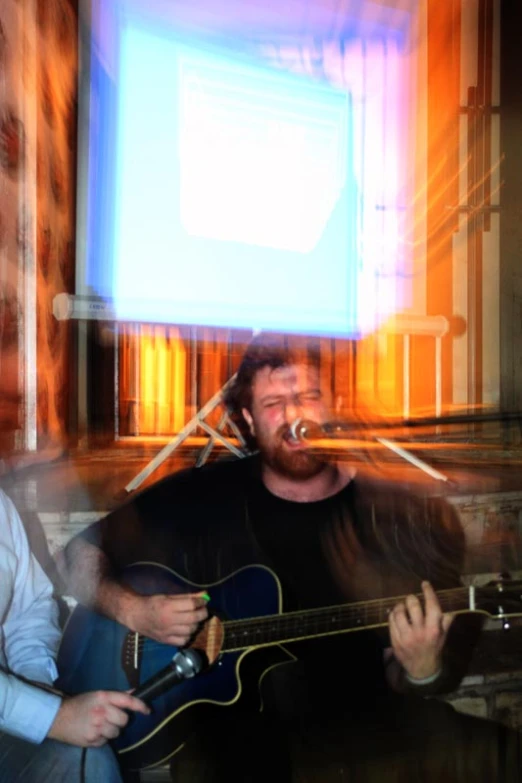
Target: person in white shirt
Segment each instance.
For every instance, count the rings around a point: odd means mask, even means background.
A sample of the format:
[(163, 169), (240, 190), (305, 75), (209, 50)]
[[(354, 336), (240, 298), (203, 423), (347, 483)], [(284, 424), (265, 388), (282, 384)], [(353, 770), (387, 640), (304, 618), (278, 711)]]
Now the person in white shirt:
[(57, 607), (52, 595), (52, 586), (32, 553), (20, 518), (11, 500), (0, 489), (0, 783), (33, 783), (44, 781), (55, 783), (78, 781), (85, 783), (115, 783), (121, 780), (117, 761), (107, 742), (117, 736), (128, 720), (128, 710), (148, 713), (148, 706), (128, 693), (104, 691), (93, 692), (67, 698), (50, 689), (57, 676), (55, 658), (60, 638)]

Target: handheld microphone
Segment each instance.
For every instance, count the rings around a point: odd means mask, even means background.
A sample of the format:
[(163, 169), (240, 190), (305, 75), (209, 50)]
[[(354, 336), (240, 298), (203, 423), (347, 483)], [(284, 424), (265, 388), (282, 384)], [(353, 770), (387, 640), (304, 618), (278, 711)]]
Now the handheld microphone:
[(171, 688), (180, 683), (195, 676), (202, 671), (206, 664), (205, 655), (191, 648), (178, 650), (169, 664), (139, 686), (132, 694), (146, 703), (150, 706), (150, 702)]

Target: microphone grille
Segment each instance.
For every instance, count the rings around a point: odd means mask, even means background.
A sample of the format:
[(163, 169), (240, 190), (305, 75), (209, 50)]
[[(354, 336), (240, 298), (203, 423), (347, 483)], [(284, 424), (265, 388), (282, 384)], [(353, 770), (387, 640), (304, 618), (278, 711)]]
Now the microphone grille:
[(185, 678), (192, 678), (203, 670), (205, 662), (203, 656), (199, 651), (192, 648), (188, 648), (178, 650), (173, 659), (173, 662), (177, 671)]
[(292, 437), (296, 440), (301, 439), (303, 435), (302, 428), (303, 421), (302, 418), (299, 418), (290, 424), (289, 430)]
[(322, 426), (315, 421), (299, 418), (290, 425), (290, 432), (293, 438), (297, 440), (302, 440), (320, 437), (324, 434)]

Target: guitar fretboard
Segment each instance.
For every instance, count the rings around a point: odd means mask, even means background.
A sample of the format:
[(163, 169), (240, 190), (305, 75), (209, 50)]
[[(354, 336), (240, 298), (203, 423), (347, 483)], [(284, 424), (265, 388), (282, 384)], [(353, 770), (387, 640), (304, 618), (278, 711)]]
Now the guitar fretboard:
[[(224, 622), (225, 634), (223, 651), (227, 651), (260, 645), (264, 646), (347, 632), (380, 627), (387, 625), (390, 611), (404, 596), (374, 600), (309, 610), (299, 611), (235, 621)], [(470, 588), (458, 588), (442, 591), (437, 594), (443, 612), (456, 612), (469, 611), (475, 608), (470, 601)]]

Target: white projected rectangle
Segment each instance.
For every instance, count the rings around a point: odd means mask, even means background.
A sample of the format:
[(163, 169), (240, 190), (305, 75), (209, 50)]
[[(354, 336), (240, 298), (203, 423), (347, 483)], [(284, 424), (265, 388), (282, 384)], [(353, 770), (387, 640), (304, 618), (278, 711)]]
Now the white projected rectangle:
[(352, 163), (350, 94), (222, 51), (207, 49), (127, 22), (121, 31), (117, 74), (105, 88), (102, 67), (97, 84), (97, 106), (113, 118), (112, 155), (110, 135), (92, 167), (88, 201), (92, 216), (111, 200), (101, 225), (93, 225), (88, 244), (88, 284), (93, 293), (110, 296), (121, 320), (146, 321), (347, 335), (356, 332), (356, 194)]
[(238, 68), (217, 59), (181, 57), (180, 102), (181, 222), (190, 235), (308, 253), (317, 246), (346, 181), (346, 143), (348, 136), (348, 101), (344, 98), (337, 103), (325, 101), (324, 91), (296, 90), (295, 79), (285, 85), (281, 75), (271, 76), (256, 69)]

